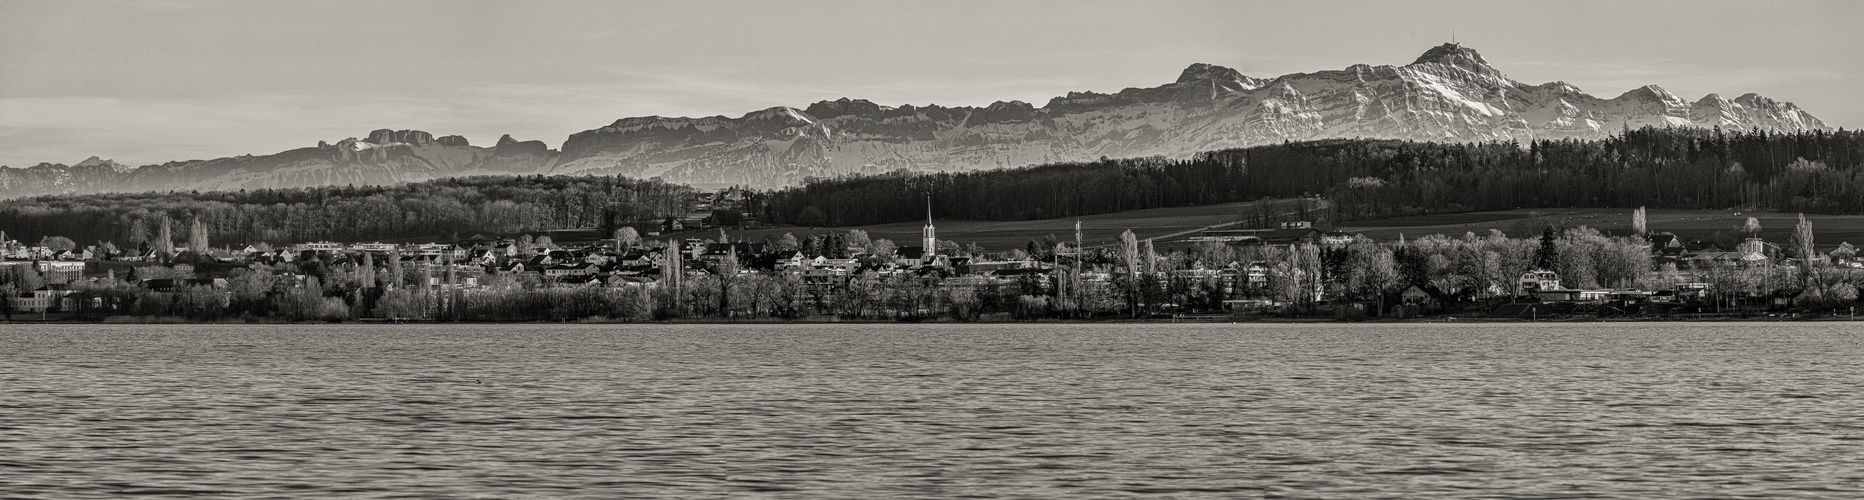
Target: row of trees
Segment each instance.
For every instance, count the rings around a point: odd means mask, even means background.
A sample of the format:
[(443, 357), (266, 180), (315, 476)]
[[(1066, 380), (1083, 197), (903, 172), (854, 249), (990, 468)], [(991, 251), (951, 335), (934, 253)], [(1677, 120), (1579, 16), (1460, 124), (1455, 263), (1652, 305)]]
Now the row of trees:
[(594, 227), (613, 229), (629, 221), (654, 220), (682, 213), (695, 192), (687, 186), (617, 177), (541, 176), (485, 176), (444, 179), (393, 186), (335, 187), (199, 192), (158, 192), (81, 195), (55, 195), (0, 201), (0, 226), (26, 241), (55, 234), (88, 244), (101, 241), (159, 246), (168, 240), (160, 232), (183, 221), (198, 225), (202, 240), (279, 244), (321, 240), (364, 241), (423, 235), (526, 232), (552, 229)]
[(1146, 158), (1049, 165), (1004, 170), (920, 175), (897, 173), (883, 176), (818, 180), (801, 187), (769, 193), (765, 215), (772, 220), (807, 225), (861, 225), (915, 220), (924, 216), (926, 195), (937, 213), (956, 219), (1031, 220), (1141, 209), (1319, 195), (1332, 199), (1336, 220), (1360, 220), (1418, 213), (1576, 206), (1648, 206), (1668, 208), (1754, 208), (1815, 213), (1864, 213), (1864, 135), (1854, 131), (1784, 133), (1688, 128), (1643, 128), (1602, 140), (1538, 140), (1527, 143), (1436, 143), (1381, 140), (1331, 140), (1280, 144), (1211, 152), (1186, 160)]

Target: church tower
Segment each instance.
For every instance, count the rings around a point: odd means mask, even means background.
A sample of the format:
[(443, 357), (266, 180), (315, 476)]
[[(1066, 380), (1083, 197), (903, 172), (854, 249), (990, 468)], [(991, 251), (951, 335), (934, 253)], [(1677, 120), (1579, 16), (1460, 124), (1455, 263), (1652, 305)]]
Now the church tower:
[(929, 195), (927, 198), (927, 222), (922, 231), (922, 242), (924, 254), (927, 258), (936, 255), (937, 241), (935, 232), (935, 228), (932, 221), (932, 215)]

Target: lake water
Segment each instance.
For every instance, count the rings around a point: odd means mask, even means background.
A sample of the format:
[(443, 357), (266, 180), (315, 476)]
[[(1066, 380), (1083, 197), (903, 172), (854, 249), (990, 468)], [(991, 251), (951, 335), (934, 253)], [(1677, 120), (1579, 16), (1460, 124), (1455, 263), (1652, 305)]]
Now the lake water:
[(901, 325), (37, 326), (0, 325), (0, 498), (95, 498), (138, 495), (257, 497), (679, 497), (833, 498), (1126, 496), (1328, 498), (1864, 498), (1863, 327), (1842, 323), (1589, 324), (1217, 325)]

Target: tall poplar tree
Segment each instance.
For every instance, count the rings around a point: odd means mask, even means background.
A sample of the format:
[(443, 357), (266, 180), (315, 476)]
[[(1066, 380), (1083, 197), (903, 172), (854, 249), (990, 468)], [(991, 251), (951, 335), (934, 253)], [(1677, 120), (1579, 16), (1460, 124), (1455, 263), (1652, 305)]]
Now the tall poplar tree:
[(166, 260), (173, 257), (174, 251), (173, 238), (169, 219), (164, 215), (161, 216), (155, 243), (154, 248), (163, 260)]
[(1801, 213), (1791, 238), (1791, 243), (1799, 255), (1801, 261), (1799, 269), (1802, 280), (1808, 284), (1815, 280), (1814, 237), (1811, 222)]
[(207, 254), (209, 243), (207, 232), (204, 226), (197, 216), (191, 221), (189, 233), (189, 249), (194, 255), (197, 262), (204, 262), (207, 258)]
[(1135, 234), (1128, 229), (1123, 232), (1120, 237), (1122, 244), (1122, 254), (1127, 270), (1127, 293), (1129, 309), (1129, 314), (1136, 315), (1138, 302), (1139, 256), (1138, 243)]

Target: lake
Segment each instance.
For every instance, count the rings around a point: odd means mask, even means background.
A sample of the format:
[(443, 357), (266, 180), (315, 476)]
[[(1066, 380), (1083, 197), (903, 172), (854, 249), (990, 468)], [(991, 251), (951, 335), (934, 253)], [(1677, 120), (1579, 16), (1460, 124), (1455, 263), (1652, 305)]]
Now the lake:
[(0, 498), (89, 498), (146, 495), (253, 497), (678, 497), (838, 498), (1128, 496), (1323, 498), (1838, 498), (1864, 496), (1863, 328), (1847, 323), (1546, 323), (1540, 324), (617, 325), (0, 325)]

